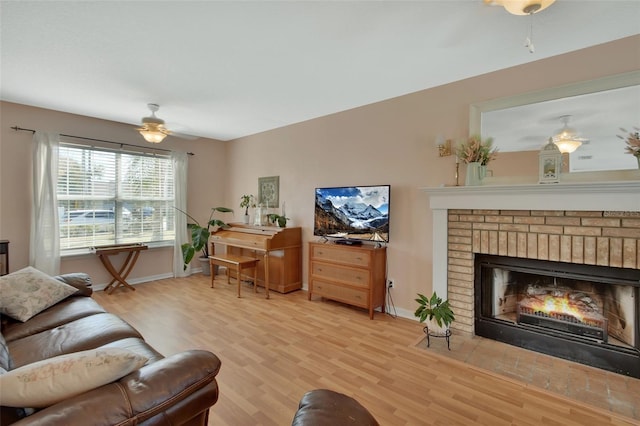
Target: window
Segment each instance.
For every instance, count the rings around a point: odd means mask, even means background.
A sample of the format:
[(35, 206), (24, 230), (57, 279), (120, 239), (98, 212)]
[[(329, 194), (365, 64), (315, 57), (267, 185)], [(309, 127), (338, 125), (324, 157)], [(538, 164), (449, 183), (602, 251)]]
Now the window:
[(174, 187), (172, 163), (170, 157), (119, 151), (61, 143), (59, 151), (58, 183), (57, 192), (60, 223), (60, 251), (81, 249), (96, 246), (139, 242), (152, 243), (173, 242), (175, 237), (174, 222)]

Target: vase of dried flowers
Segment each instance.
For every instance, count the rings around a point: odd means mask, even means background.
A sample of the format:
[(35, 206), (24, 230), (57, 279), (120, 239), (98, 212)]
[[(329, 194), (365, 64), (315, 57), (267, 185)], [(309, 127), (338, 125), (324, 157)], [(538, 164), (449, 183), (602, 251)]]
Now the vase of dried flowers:
[(493, 146), (493, 138), (487, 138), (483, 141), (479, 135), (472, 135), (466, 141), (459, 144), (456, 154), (460, 160), (467, 164), (467, 169), (465, 179), (465, 185), (469, 186), (480, 185), (486, 174), (486, 165), (497, 156), (498, 149)]
[(632, 155), (636, 158), (638, 165), (639, 170), (640, 168), (640, 128), (634, 127), (634, 131), (630, 132), (623, 128), (619, 129), (628, 134), (625, 136), (617, 136), (622, 139), (626, 142), (625, 152)]
[(465, 186), (474, 186), (481, 185), (482, 181), (482, 173), (481, 168), (482, 166), (480, 162), (471, 162), (467, 164), (465, 180)]

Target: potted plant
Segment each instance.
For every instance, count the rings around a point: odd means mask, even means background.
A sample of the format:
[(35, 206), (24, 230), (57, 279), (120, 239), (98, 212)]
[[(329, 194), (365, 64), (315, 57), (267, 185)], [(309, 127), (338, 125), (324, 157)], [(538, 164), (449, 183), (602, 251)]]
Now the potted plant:
[(289, 220), (290, 219), (284, 216), (273, 213), (267, 215), (270, 222), (282, 228), (286, 227), (287, 220)]
[(191, 242), (182, 244), (183, 269), (186, 269), (188, 264), (191, 262), (195, 254), (200, 251), (202, 255), (200, 258), (203, 264), (203, 275), (209, 275), (210, 270), (208, 266), (209, 262), (208, 258), (209, 254), (208, 240), (211, 233), (212, 228), (225, 228), (230, 227), (226, 223), (219, 219), (213, 218), (215, 212), (228, 213), (234, 210), (224, 207), (215, 207), (211, 209), (211, 214), (206, 227), (201, 226), (197, 220), (190, 214), (176, 207), (176, 209), (185, 214), (192, 221), (186, 225), (190, 231), (191, 237)]
[(449, 334), (449, 325), (455, 320), (454, 313), (449, 304), (449, 300), (444, 300), (434, 292), (430, 298), (418, 293), (419, 297), (415, 300), (419, 305), (414, 315), (419, 318), (420, 323), (426, 322), (426, 332), (432, 335), (437, 335), (441, 336)]
[[(628, 132), (628, 135), (624, 136), (617, 136), (622, 139), (626, 142), (625, 152), (632, 155), (636, 158), (638, 165), (639, 170), (640, 168), (640, 128), (634, 126), (634, 131)], [(620, 128), (622, 131), (627, 132), (627, 130), (623, 128)]]
[(254, 199), (254, 195), (242, 195), (241, 198), (240, 208), (245, 208), (244, 221), (245, 224), (249, 224), (250, 220), (249, 214), (248, 211), (249, 207), (255, 207)]
[(498, 149), (493, 146), (493, 138), (487, 138), (484, 140), (478, 135), (472, 135), (464, 142), (459, 145), (456, 154), (459, 160), (467, 164), (467, 169), (465, 185), (479, 185), (486, 175), (487, 165), (490, 161), (496, 158)]
[(460, 160), (467, 164), (477, 162), (485, 166), (492, 160), (496, 158), (498, 150), (498, 148), (493, 147), (493, 138), (490, 137), (483, 140), (479, 135), (471, 135), (466, 141), (461, 143), (457, 150), (457, 155)]

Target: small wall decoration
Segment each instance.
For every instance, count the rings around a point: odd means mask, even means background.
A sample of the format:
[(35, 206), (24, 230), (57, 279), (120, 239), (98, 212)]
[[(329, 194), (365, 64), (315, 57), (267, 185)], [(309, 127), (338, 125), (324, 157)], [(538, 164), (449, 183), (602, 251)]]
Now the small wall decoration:
[(263, 207), (274, 208), (279, 208), (279, 176), (272, 176), (270, 177), (262, 177), (258, 178), (258, 203), (262, 204)]
[(551, 137), (548, 142), (541, 150), (539, 154), (539, 183), (558, 183), (560, 179), (560, 175), (562, 167), (562, 155), (556, 144), (554, 144)]

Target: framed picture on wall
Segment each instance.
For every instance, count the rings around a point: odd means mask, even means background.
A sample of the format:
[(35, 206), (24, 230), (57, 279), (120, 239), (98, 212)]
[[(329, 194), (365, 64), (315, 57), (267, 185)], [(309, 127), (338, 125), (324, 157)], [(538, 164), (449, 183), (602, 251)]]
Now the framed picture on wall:
[(262, 204), (263, 207), (275, 208), (279, 208), (279, 176), (272, 176), (270, 177), (262, 177), (258, 178), (258, 203)]

